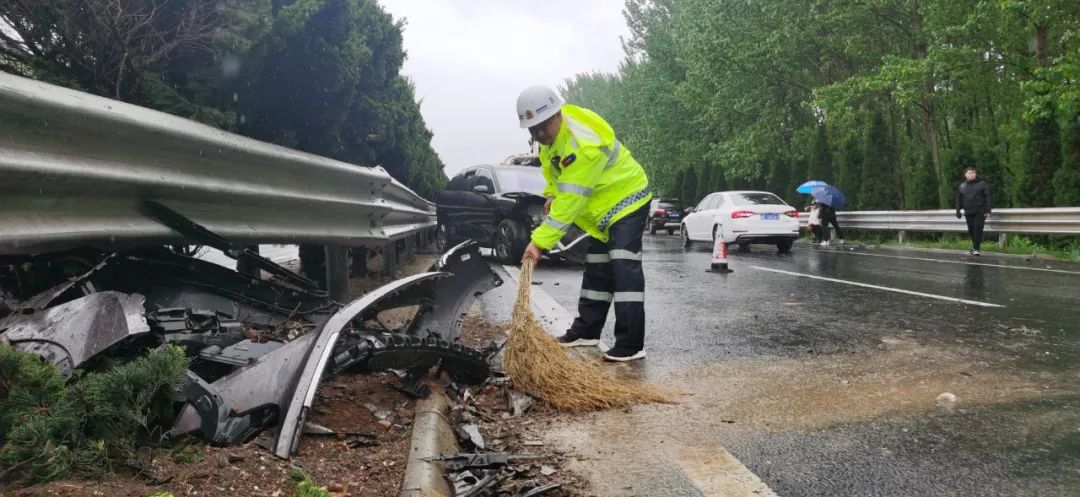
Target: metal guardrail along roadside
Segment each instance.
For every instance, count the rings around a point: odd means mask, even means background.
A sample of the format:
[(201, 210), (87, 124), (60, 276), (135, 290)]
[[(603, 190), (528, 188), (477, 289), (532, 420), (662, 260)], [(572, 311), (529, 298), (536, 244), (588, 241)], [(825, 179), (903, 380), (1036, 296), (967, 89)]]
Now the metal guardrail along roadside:
[(0, 72), (0, 255), (48, 252), (83, 246), (111, 248), (182, 242), (180, 235), (140, 213), (142, 201), (154, 200), (236, 243), (317, 243), (341, 246), (379, 246), (435, 226), (434, 206), (395, 180), (383, 168), (362, 167), (250, 139), (164, 113)]
[[(954, 210), (922, 210), (918, 211), (862, 211), (838, 212), (838, 221), (843, 229), (854, 229), (880, 231), (898, 231), (902, 240), (904, 232), (916, 232), (965, 233), (967, 229), (965, 219), (956, 219)], [(999, 234), (999, 243), (1004, 246), (1007, 234), (1080, 235), (1080, 207), (1062, 207), (1060, 208), (1029, 208), (995, 209), (986, 224), (985, 232)], [(803, 215), (800, 219), (802, 226), (806, 225), (807, 216)]]

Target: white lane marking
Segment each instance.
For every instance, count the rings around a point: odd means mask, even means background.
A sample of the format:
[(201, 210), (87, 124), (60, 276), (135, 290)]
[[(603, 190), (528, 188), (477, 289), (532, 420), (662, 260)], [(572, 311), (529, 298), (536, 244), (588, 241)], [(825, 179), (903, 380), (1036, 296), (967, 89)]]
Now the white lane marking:
[(1037, 271), (1058, 273), (1076, 275), (1080, 275), (1080, 271), (1072, 271), (1056, 269), (1042, 268), (1037, 268), (996, 264), (946, 260), (920, 257), (900, 256), (881, 254), (873, 254), (861, 252), (847, 251), (838, 251), (834, 253), (850, 255), (856, 255), (889, 258), (945, 263), (949, 263), (978, 266), (982, 266), (1012, 269), (1016, 269)]
[(747, 468), (736, 458), (721, 446), (713, 449), (681, 449), (677, 455), (678, 462), (688, 477), (705, 497), (778, 497), (775, 493), (756, 475)]
[[(540, 322), (551, 336), (561, 336), (568, 330), (573, 322), (573, 316), (539, 285), (534, 285), (530, 292), (530, 298), (535, 316)], [(502, 267), (513, 281), (516, 289), (520, 276), (520, 268), (512, 266), (504, 265)]]
[(1006, 306), (995, 304), (969, 300), (939, 295), (881, 286), (851, 281), (825, 277), (801, 273), (755, 266), (749, 266), (753, 269), (821, 280), (875, 289), (924, 297), (985, 307), (1000, 308)]

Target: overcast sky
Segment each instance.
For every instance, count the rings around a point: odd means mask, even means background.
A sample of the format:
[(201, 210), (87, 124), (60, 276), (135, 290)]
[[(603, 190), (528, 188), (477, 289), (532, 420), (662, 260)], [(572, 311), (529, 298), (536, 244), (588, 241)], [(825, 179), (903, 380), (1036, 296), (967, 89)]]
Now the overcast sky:
[(515, 108), (517, 93), (531, 84), (544, 84), (556, 87), (573, 74), (593, 71), (614, 72), (623, 56), (620, 40), (628, 32), (622, 15), (623, 0), (378, 0), (395, 19), (405, 18), (404, 45), (408, 55), (402, 72), (414, 81), (423, 116), (434, 134), (433, 145), (446, 165), (449, 177), (466, 167), (481, 163), (496, 163), (509, 155), (528, 151), (528, 132), (518, 128)]

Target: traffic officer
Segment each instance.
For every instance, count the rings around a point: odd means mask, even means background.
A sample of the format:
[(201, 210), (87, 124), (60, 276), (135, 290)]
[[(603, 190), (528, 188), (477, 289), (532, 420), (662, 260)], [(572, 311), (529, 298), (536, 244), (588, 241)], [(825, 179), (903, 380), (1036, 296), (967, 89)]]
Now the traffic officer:
[(546, 183), (544, 194), (547, 199), (544, 222), (534, 230), (523, 257), (538, 263), (543, 252), (552, 248), (573, 224), (591, 235), (578, 306), (579, 314), (566, 334), (557, 339), (565, 346), (597, 346), (610, 306), (615, 302), (615, 345), (604, 354), (605, 360), (628, 361), (645, 358), (644, 343), (645, 322), (644, 301), (645, 282), (642, 267), (642, 238), (652, 195), (646, 174), (627, 148), (619, 143), (611, 126), (595, 113), (587, 109), (567, 104), (550, 87), (534, 86), (523, 90), (517, 101), (517, 112), (521, 128), (528, 128), (532, 138), (540, 144), (539, 154)]

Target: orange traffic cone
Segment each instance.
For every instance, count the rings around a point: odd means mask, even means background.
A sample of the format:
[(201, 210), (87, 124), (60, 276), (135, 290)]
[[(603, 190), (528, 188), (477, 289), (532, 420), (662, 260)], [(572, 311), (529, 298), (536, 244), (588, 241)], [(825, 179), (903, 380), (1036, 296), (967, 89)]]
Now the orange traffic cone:
[(716, 236), (714, 242), (714, 247), (711, 265), (710, 269), (706, 270), (709, 272), (722, 273), (728, 273), (733, 272), (728, 266), (727, 258), (728, 254), (727, 244), (722, 238), (721, 236)]

